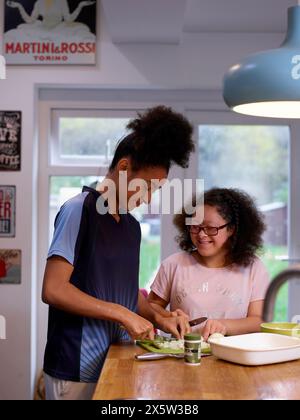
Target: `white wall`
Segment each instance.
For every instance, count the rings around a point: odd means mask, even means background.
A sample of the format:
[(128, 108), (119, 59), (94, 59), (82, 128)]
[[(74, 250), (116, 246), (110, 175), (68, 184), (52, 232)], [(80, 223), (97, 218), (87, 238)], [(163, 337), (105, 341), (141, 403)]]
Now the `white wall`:
[[(96, 66), (87, 67), (65, 66), (10, 66), (7, 70), (7, 80), (0, 82), (0, 110), (21, 110), (23, 115), (22, 140), (22, 172), (0, 173), (0, 184), (12, 184), (17, 186), (17, 235), (15, 239), (0, 239), (0, 248), (22, 248), (22, 284), (17, 286), (0, 286), (0, 314), (7, 318), (7, 341), (0, 340), (0, 399), (27, 399), (31, 397), (32, 373), (35, 369), (35, 346), (31, 349), (31, 338), (34, 342), (35, 327), (31, 328), (31, 317), (34, 306), (36, 263), (34, 251), (36, 244), (37, 169), (36, 148), (39, 142), (36, 137), (37, 109), (36, 84), (75, 85), (82, 86), (115, 87), (119, 89), (123, 87), (143, 87), (220, 89), (224, 72), (229, 65), (248, 53), (277, 46), (283, 37), (276, 34), (191, 34), (184, 37), (180, 45), (115, 45), (111, 43), (100, 8), (98, 8), (99, 29), (97, 50), (98, 54)], [(0, 1), (0, 22), (3, 23), (3, 0)], [(0, 27), (0, 35), (4, 31)]]

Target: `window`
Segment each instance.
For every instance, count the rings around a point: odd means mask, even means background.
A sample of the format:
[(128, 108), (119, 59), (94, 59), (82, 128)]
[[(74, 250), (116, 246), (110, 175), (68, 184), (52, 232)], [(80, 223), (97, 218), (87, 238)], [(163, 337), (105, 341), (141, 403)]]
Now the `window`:
[[(53, 234), (55, 217), (63, 203), (81, 192), (83, 185), (94, 186), (97, 181), (104, 178), (118, 141), (126, 135), (126, 126), (129, 120), (136, 115), (136, 111), (96, 110), (52, 109), (51, 114), (51, 142), (49, 150), (48, 182), (49, 186), (48, 207), (47, 233), (48, 237), (47, 246), (51, 242)], [(133, 211), (133, 214), (141, 224), (142, 238), (140, 260), (140, 287), (149, 288), (160, 263), (160, 229), (161, 221), (159, 213), (155, 214), (148, 214), (148, 207), (144, 205)], [(160, 195), (158, 191), (153, 197), (152, 204), (159, 209), (159, 201)]]
[(51, 164), (56, 165), (71, 165), (100, 166), (107, 167), (111, 160), (113, 153), (118, 141), (126, 134), (126, 126), (129, 120), (128, 113), (103, 112), (78, 110), (74, 111), (60, 110), (53, 110), (52, 115), (51, 157)]
[[(287, 262), (283, 261), (281, 257), (288, 254), (287, 243), (288, 188), (289, 154), (289, 140), (290, 136), (289, 127), (285, 126), (249, 125), (204, 125), (198, 125), (198, 177), (204, 179), (205, 190), (214, 186), (239, 188), (244, 190), (256, 199), (260, 210), (264, 213), (267, 230), (264, 236), (264, 254), (262, 258), (268, 269), (271, 278), (288, 266)], [(287, 320), (287, 305), (288, 287), (286, 283), (280, 291), (276, 303), (275, 320)]]

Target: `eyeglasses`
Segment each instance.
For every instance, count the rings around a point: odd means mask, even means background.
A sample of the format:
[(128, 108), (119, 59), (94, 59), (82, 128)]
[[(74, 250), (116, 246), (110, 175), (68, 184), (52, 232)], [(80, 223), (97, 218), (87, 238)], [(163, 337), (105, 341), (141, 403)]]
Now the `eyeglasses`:
[(208, 236), (214, 236), (218, 235), (218, 232), (219, 230), (224, 228), (230, 224), (230, 222), (218, 227), (207, 226), (195, 225), (190, 225), (188, 228), (189, 232), (193, 234), (198, 234), (203, 230), (204, 233)]

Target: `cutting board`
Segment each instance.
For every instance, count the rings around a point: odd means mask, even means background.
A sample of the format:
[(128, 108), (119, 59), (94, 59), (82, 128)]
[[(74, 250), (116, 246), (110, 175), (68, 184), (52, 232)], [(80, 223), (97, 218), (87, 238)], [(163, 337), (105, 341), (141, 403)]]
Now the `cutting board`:
[[(164, 348), (160, 349), (153, 345), (154, 344), (149, 341), (151, 340), (147, 340), (147, 342), (140, 341), (136, 341), (137, 344), (150, 352), (160, 353), (165, 354), (183, 354), (184, 352), (185, 351), (180, 349)], [(204, 349), (206, 350), (201, 350), (201, 353), (206, 354), (211, 354), (211, 350), (209, 349)]]
[(155, 346), (150, 342), (136, 341), (137, 344), (142, 347), (151, 352), (166, 354), (183, 354), (184, 352), (184, 351), (180, 349), (164, 348), (161, 349)]

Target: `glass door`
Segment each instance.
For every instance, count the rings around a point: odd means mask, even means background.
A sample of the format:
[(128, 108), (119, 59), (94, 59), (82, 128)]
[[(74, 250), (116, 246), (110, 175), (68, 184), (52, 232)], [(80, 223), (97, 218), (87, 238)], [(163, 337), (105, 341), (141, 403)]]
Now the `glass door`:
[[(264, 251), (261, 257), (267, 268), (271, 278), (287, 267), (288, 244), (289, 168), (289, 154), (290, 132), (289, 126), (284, 124), (276, 125), (267, 123), (262, 125), (261, 120), (249, 122), (246, 118), (227, 117), (221, 113), (216, 113), (200, 115), (193, 113), (192, 118), (195, 124), (195, 132), (197, 147), (190, 173), (204, 180), (204, 190), (214, 187), (238, 188), (245, 191), (255, 198), (257, 205), (264, 214), (267, 227), (264, 237)], [(288, 320), (288, 286), (286, 283), (279, 292), (276, 303), (275, 320), (280, 321)]]

